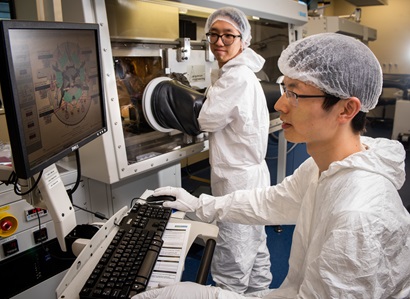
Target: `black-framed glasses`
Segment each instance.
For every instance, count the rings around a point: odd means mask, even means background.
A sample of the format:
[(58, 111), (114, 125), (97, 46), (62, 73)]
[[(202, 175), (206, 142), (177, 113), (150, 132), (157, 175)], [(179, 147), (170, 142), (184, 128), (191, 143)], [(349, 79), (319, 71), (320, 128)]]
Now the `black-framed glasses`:
[(292, 105), (296, 107), (298, 106), (298, 99), (301, 98), (333, 98), (335, 97), (327, 94), (317, 95), (301, 95), (294, 92), (286, 89), (286, 88), (282, 83), (281, 86), (283, 90), (283, 92), (290, 103)]
[(242, 38), (242, 36), (241, 35), (225, 34), (220, 35), (215, 33), (209, 32), (205, 34), (209, 43), (214, 44), (221, 38), (222, 42), (225, 46), (229, 46), (232, 45), (237, 37)]
[[(283, 82), (284, 80), (284, 76), (282, 75), (283, 76), (279, 76), (276, 82), (279, 86), (281, 95), (285, 94), (290, 104), (296, 107), (298, 106), (298, 98), (323, 98), (334, 101), (338, 101), (341, 99), (340, 98), (333, 95), (331, 95), (327, 93), (320, 95), (301, 95), (296, 93), (292, 91), (287, 90)], [(333, 105), (331, 104), (325, 104), (329, 106)]]

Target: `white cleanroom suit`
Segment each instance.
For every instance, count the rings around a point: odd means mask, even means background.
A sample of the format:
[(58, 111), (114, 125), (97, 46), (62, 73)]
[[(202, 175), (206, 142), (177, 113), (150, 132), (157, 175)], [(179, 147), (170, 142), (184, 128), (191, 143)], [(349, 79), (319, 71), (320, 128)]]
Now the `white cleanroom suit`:
[[(205, 101), (202, 107), (198, 118), (198, 122), (202, 131), (209, 132), (209, 159), (211, 167), (211, 181), (212, 195), (217, 196), (224, 195), (239, 190), (270, 186), (270, 175), (265, 159), (267, 149), (269, 122), (269, 114), (264, 93), (255, 73), (261, 70), (265, 60), (251, 49), (245, 48), (241, 54), (227, 62), (223, 67), (217, 70), (217, 76), (212, 79), (212, 84), (208, 89)], [(270, 272), (270, 258), (266, 243), (266, 234), (263, 225), (243, 225), (224, 222), (218, 222), (219, 234), (211, 268), (213, 279), (217, 284), (228, 285), (230, 289), (240, 293), (247, 292), (248, 285), (253, 286), (248, 291), (260, 290), (268, 288), (271, 282), (272, 276)], [(229, 281), (227, 281), (227, 273), (229, 273)]]
[[(248, 224), (263, 224), (267, 225), (288, 224), (296, 224), (293, 237), (289, 263), (289, 273), (280, 288), (273, 290), (263, 298), (364, 298), (372, 299), (383, 298), (410, 298), (410, 215), (405, 208), (397, 191), (405, 181), (404, 161), (405, 151), (399, 142), (381, 138), (362, 137), (362, 143), (367, 146), (367, 150), (356, 153), (341, 161), (333, 162), (328, 169), (319, 175), (319, 169), (312, 158), (307, 159), (294, 173), (278, 185), (261, 189), (241, 191), (217, 198), (202, 194), (196, 213), (198, 217), (207, 222), (218, 220)], [(222, 291), (217, 298), (243, 298), (239, 295), (231, 294), (225, 296)]]

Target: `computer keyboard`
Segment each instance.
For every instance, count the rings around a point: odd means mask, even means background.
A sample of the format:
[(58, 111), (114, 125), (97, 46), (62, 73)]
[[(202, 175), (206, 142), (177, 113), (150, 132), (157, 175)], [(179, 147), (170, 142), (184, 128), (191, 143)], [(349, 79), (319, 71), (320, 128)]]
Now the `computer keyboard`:
[(80, 299), (103, 298), (110, 298), (127, 299), (145, 290), (154, 267), (163, 243), (162, 237), (171, 214), (171, 209), (160, 206), (143, 205), (136, 203), (129, 213), (121, 222), (117, 233), (82, 288), (79, 295)]

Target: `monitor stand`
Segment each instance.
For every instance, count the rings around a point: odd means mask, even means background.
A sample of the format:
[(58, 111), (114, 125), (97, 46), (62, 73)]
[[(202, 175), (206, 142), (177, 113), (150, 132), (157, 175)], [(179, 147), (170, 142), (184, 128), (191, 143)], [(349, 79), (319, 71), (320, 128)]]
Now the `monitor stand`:
[(52, 165), (44, 169), (43, 173), (38, 185), (38, 189), (40, 190), (41, 196), (52, 218), (54, 224), (57, 237), (61, 250), (65, 252), (67, 251), (65, 238), (76, 226), (75, 210), (68, 195), (62, 180), (55, 164)]

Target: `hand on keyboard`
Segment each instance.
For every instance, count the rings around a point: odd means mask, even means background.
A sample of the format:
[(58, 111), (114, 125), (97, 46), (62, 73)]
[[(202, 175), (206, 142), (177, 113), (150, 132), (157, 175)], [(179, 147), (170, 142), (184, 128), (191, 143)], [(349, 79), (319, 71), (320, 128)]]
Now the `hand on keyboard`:
[[(223, 290), (217, 287), (205, 286), (191, 282), (182, 282), (173, 285), (162, 288), (155, 289), (144, 292), (132, 297), (132, 299), (165, 299), (163, 298), (172, 299), (218, 299), (245, 299), (245, 297), (230, 291)], [(249, 298), (246, 299), (250, 299), (253, 297)]]
[(166, 207), (176, 209), (180, 211), (187, 212), (195, 212), (201, 205), (199, 198), (192, 195), (182, 188), (168, 187), (162, 187), (155, 190), (153, 194), (154, 196), (169, 195), (176, 197), (176, 201), (168, 201), (163, 203), (163, 206)]

